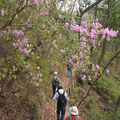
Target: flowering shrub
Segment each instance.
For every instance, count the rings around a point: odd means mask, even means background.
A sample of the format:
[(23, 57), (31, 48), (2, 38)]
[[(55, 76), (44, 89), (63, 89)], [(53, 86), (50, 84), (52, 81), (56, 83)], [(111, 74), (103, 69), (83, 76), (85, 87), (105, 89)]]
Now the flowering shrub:
[[(61, 12), (56, 19), (57, 6), (59, 9), (59, 2), (56, 0), (54, 2), (51, 0), (50, 1), (46, 0), (42, 1), (43, 0), (10, 0), (9, 4), (4, 0), (0, 3), (0, 58), (1, 56), (0, 63), (0, 69), (1, 67), (0, 74), (0, 91), (3, 95), (6, 91), (11, 93), (13, 89), (18, 89), (21, 93), (18, 98), (24, 100), (30, 96), (37, 96), (37, 93), (41, 92), (40, 96), (44, 90), (51, 82), (51, 78), (50, 71), (52, 71), (64, 68), (66, 61), (71, 63), (72, 59), (78, 58), (74, 54), (74, 48), (77, 52), (76, 54), (79, 58), (79, 68), (81, 71), (81, 80), (91, 80), (98, 77), (102, 70), (102, 67), (98, 65), (95, 61), (91, 59), (91, 47), (95, 50), (99, 47), (103, 41), (103, 39), (107, 39), (107, 42), (110, 42), (112, 38), (117, 36), (118, 31), (110, 30), (107, 28), (103, 28), (101, 24), (97, 21), (89, 26), (84, 22), (81, 23), (81, 26), (78, 26), (74, 18), (70, 18), (68, 22), (66, 18), (63, 23), (64, 16)], [(80, 40), (73, 44), (72, 38), (75, 39), (78, 33), (80, 34)], [(71, 8), (74, 4), (73, 0), (71, 0)], [(110, 74), (109, 70), (107, 70), (107, 74)]]
[[(81, 80), (91, 80), (97, 78), (100, 74), (101, 76), (103, 68), (96, 63), (94, 63), (98, 61), (93, 61), (91, 57), (92, 54), (91, 49), (91, 48), (95, 50), (94, 51), (100, 46), (104, 39), (106, 39), (108, 42), (112, 40), (113, 37), (117, 37), (118, 31), (110, 30), (107, 28), (102, 28), (104, 27), (100, 24), (98, 19), (97, 18), (96, 22), (91, 24), (91, 26), (88, 26), (87, 23), (83, 22), (82, 21), (81, 26), (76, 25), (75, 23), (76, 23), (74, 19), (72, 19), (72, 24), (69, 26), (69, 23), (65, 23), (65, 27), (67, 31), (69, 27), (69, 29), (70, 31), (74, 33), (77, 31), (80, 35), (81, 39), (79, 41), (77, 53), (80, 59), (79, 60), (79, 69), (81, 72)], [(107, 70), (107, 74), (109, 74), (109, 70)], [(89, 66), (93, 65), (92, 66), (92, 67)]]

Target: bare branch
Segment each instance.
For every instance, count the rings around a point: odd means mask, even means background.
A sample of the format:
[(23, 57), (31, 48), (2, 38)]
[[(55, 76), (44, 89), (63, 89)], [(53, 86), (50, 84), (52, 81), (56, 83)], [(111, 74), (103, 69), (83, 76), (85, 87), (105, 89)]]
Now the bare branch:
[(120, 51), (118, 51), (111, 59), (104, 68), (103, 70), (103, 74), (104, 73), (106, 69), (111, 63), (120, 53)]
[(97, 0), (96, 2), (90, 5), (82, 11), (80, 16), (82, 17), (84, 14), (85, 13), (96, 5), (100, 3), (100, 2), (104, 0)]

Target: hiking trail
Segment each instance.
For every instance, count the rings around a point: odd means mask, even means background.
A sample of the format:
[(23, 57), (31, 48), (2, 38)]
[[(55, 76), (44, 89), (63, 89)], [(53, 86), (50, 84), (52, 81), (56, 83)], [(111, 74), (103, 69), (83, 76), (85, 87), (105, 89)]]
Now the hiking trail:
[[(51, 100), (49, 100), (51, 101), (47, 103), (44, 110), (43, 114), (44, 118), (42, 119), (47, 120), (57, 120), (57, 112), (56, 114), (57, 108), (57, 101), (53, 102), (55, 101), (52, 99), (53, 96), (52, 95), (53, 91), (52, 93), (52, 85), (49, 91), (51, 93), (49, 93), (51, 97)], [(66, 91), (71, 83), (73, 83), (76, 79), (75, 73), (76, 69), (76, 65), (75, 65), (72, 71), (72, 77), (70, 78), (68, 78), (68, 72), (67, 71), (63, 71), (60, 73), (58, 75), (60, 79), (60, 81), (62, 85), (64, 90)], [(69, 103), (67, 103), (66, 108), (65, 119), (69, 114)], [(68, 94), (68, 96), (70, 100), (70, 96)]]

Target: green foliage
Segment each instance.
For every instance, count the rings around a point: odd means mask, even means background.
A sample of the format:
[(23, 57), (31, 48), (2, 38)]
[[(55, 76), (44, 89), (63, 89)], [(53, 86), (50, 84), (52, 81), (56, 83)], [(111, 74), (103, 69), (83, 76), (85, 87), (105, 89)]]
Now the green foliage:
[(94, 105), (93, 104), (90, 110), (86, 110), (86, 119), (96, 120), (100, 119), (98, 120), (109, 120), (110, 118), (110, 117), (106, 111), (104, 111), (98, 107), (97, 107)]
[(77, 100), (77, 98), (82, 98), (85, 92), (85, 90), (83, 88), (79, 87), (78, 87), (74, 89), (73, 92)]
[(118, 98), (120, 89), (119, 86), (119, 82), (115, 80), (115, 78), (116, 77), (112, 76), (112, 74), (108, 77), (104, 75), (102, 78), (103, 79), (98, 80), (97, 83), (96, 88), (97, 92), (105, 98), (105, 100), (107, 100), (110, 105), (115, 105), (116, 102)]

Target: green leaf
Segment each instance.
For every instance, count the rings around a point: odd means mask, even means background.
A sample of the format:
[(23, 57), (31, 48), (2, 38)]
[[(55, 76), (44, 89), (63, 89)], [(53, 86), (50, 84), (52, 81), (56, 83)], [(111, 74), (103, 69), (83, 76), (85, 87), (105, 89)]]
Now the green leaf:
[(6, 74), (2, 74), (2, 78), (6, 78)]
[(1, 93), (2, 89), (0, 86), (0, 91)]
[(16, 71), (17, 69), (17, 67), (16, 69), (14, 65), (13, 67), (13, 71)]
[(7, 68), (3, 68), (4, 72), (7, 73)]
[(14, 80), (18, 77), (15, 75), (13, 75)]

